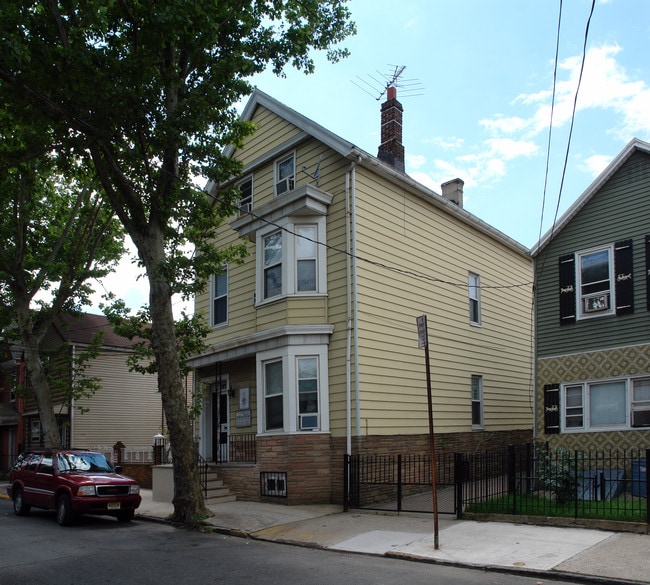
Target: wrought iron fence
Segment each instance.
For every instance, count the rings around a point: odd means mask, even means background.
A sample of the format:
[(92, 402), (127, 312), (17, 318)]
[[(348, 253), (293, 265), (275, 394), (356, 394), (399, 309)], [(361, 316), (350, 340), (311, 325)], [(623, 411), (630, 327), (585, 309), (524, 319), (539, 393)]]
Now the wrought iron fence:
[[(348, 457), (346, 466), (349, 476), (349, 492), (346, 496), (346, 501), (350, 507), (386, 510), (420, 512), (433, 512), (431, 458), (429, 454), (398, 454), (396, 455), (354, 455)], [(436, 484), (438, 492), (438, 508), (446, 513), (455, 513), (454, 489), (455, 465), (453, 454), (440, 453), (436, 455)]]
[(532, 444), (517, 448), (512, 446), (502, 453), (488, 452), (465, 458), (470, 476), (462, 478), (462, 501), (464, 511), (524, 515), (534, 515), (644, 522), (650, 524), (650, 515), (647, 504), (650, 488), (647, 479), (647, 466), (650, 459), (650, 449), (602, 450), (587, 451), (549, 448), (547, 444)]
[(229, 436), (226, 448), (218, 450), (216, 459), (217, 463), (256, 463), (256, 433), (243, 433), (241, 434), (233, 434)]
[[(438, 511), (442, 513), (456, 513), (459, 518), (466, 512), (570, 517), (643, 522), (650, 524), (650, 514), (647, 503), (650, 495), (650, 485), (647, 479), (647, 467), (650, 460), (650, 449), (579, 451), (549, 448), (547, 444), (531, 443), (493, 450), (468, 453), (436, 453), (436, 483), (438, 498)], [(432, 512), (430, 455), (426, 454), (402, 455), (363, 455), (345, 456), (345, 507), (405, 511)]]

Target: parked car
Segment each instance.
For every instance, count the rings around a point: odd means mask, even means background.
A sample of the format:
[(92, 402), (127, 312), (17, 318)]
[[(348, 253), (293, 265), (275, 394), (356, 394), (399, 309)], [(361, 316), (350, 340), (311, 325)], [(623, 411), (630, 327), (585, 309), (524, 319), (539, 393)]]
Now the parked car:
[(57, 521), (62, 525), (70, 525), (77, 514), (111, 515), (121, 522), (128, 522), (133, 519), (135, 511), (141, 503), (140, 488), (136, 480), (119, 474), (121, 467), (113, 468), (103, 454), (84, 450), (62, 449), (47, 449), (24, 453), (19, 456), (10, 471), (7, 491), (12, 500), (15, 514), (19, 516), (27, 515), (32, 507), (56, 510)]

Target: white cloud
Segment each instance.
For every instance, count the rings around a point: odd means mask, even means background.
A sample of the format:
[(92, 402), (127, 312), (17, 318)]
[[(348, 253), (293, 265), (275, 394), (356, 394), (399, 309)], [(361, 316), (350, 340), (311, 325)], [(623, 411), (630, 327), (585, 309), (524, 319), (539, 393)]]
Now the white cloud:
[(422, 142), (426, 144), (431, 144), (438, 147), (449, 150), (454, 149), (460, 148), (464, 146), (464, 139), (459, 137), (449, 137), (445, 138), (441, 137), (428, 138)]
[[(615, 57), (623, 50), (620, 46), (603, 44), (588, 50), (576, 106), (576, 112), (590, 109), (610, 111), (618, 116), (617, 124), (610, 131), (624, 140), (628, 140), (633, 136), (644, 135), (650, 133), (650, 89), (644, 81), (631, 78)], [(578, 85), (582, 60), (580, 55), (566, 58), (558, 63), (558, 78), (553, 115), (553, 124), (558, 127), (569, 123), (573, 114), (575, 95)], [(547, 130), (550, 122), (551, 92), (546, 89), (532, 94), (519, 94), (514, 103), (537, 107), (526, 123), (521, 123), (521, 129), (530, 128), (531, 134), (535, 135)], [(480, 122), (489, 129), (499, 128), (500, 118)]]
[(612, 160), (612, 157), (607, 155), (594, 155), (585, 159), (584, 163), (580, 165), (580, 168), (595, 178), (597, 176), (603, 171)]
[(529, 156), (537, 154), (539, 148), (534, 142), (530, 141), (513, 140), (506, 138), (502, 138), (500, 139), (491, 139), (486, 141), (490, 154), (498, 155), (507, 160), (510, 160), (522, 156)]
[(508, 134), (525, 130), (531, 122), (520, 117), (506, 117), (498, 114), (497, 117), (493, 119), (488, 119), (480, 120), (478, 124), (490, 131), (499, 133), (508, 133)]
[(413, 169), (418, 169), (426, 164), (426, 157), (423, 155), (411, 154), (407, 154), (405, 158), (407, 167)]

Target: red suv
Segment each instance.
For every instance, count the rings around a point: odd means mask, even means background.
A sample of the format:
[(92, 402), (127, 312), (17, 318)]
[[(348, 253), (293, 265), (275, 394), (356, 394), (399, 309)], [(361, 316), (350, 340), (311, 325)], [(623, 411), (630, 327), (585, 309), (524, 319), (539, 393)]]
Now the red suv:
[(119, 474), (120, 468), (114, 469), (103, 454), (84, 450), (47, 449), (24, 453), (20, 455), (11, 469), (7, 491), (12, 500), (15, 514), (20, 516), (27, 515), (32, 507), (56, 510), (58, 523), (62, 525), (70, 525), (77, 514), (113, 515), (121, 522), (128, 522), (133, 519), (135, 511), (140, 504), (139, 486), (135, 480)]

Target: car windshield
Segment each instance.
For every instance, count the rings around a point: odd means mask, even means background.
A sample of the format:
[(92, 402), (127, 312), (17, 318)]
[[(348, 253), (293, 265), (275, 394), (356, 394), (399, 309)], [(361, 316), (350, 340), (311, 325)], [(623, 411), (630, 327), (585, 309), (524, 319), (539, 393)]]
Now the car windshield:
[(103, 455), (98, 453), (76, 453), (61, 453), (57, 454), (57, 467), (60, 473), (73, 472), (113, 472), (114, 470)]

